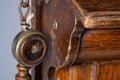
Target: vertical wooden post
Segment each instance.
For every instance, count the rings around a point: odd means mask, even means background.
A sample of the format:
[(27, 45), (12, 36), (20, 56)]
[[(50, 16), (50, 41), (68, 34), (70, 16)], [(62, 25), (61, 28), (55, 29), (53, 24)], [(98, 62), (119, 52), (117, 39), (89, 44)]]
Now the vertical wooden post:
[(25, 67), (18, 64), (17, 66), (18, 72), (16, 75), (16, 78), (14, 79), (19, 80), (31, 80), (31, 74), (30, 76), (29, 71), (30, 67)]

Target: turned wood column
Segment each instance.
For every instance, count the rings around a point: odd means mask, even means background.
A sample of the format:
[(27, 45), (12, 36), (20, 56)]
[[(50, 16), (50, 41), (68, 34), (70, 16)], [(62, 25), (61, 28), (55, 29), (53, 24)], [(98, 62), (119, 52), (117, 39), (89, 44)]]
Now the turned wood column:
[(19, 80), (31, 80), (31, 75), (29, 73), (30, 67), (24, 67), (18, 64), (17, 66), (18, 72), (16, 75), (16, 78), (14, 79)]

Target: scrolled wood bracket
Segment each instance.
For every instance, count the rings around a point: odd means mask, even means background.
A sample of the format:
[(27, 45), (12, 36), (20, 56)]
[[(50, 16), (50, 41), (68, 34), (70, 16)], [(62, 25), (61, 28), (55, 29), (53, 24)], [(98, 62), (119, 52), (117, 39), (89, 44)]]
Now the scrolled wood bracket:
[[(45, 60), (41, 63), (43, 64), (38, 65), (37, 67), (33, 68), (35, 71), (33, 71), (33, 75), (40, 75), (39, 79), (37, 80), (46, 80), (50, 78), (52, 76), (48, 74), (48, 72), (53, 72), (54, 70), (53, 68), (53, 71), (51, 71), (51, 67), (54, 67), (56, 71), (56, 69), (61, 68), (73, 66), (76, 61), (78, 55), (80, 51), (82, 36), (84, 33), (85, 28), (84, 27), (83, 22), (79, 18), (75, 11), (73, 11), (73, 8), (67, 8), (72, 5), (65, 5), (68, 4), (66, 1), (56, 0), (55, 2), (51, 0), (49, 4), (50, 5), (43, 3), (42, 8), (42, 10), (39, 9), (40, 7), (38, 3), (35, 2), (37, 1), (33, 1), (33, 6), (36, 17), (35, 16), (35, 21), (34, 25), (41, 26), (41, 27), (36, 27), (34, 28), (39, 30), (43, 29), (44, 33), (46, 33), (49, 41), (49, 45), (48, 54), (47, 53)], [(40, 25), (39, 21), (39, 17), (40, 12), (42, 14), (41, 23)], [(67, 15), (63, 16), (64, 12)], [(45, 27), (42, 27), (43, 25)], [(51, 10), (53, 11), (48, 11)], [(39, 69), (39, 72), (36, 71), (38, 71)], [(38, 1), (40, 0), (36, 0)], [(54, 24), (55, 22), (55, 26)], [(60, 3), (62, 4), (59, 4)], [(54, 6), (55, 5), (57, 6)], [(52, 16), (49, 16), (50, 15)], [(36, 77), (35, 78), (36, 80)]]
[(82, 27), (79, 26), (81, 25), (80, 21), (75, 18), (75, 24), (73, 28), (73, 31), (71, 32), (69, 44), (66, 57), (65, 60), (65, 61), (60, 67), (59, 65), (60, 68), (64, 67), (68, 67), (73, 65), (74, 64), (79, 52), (80, 48), (81, 39), (85, 29)]

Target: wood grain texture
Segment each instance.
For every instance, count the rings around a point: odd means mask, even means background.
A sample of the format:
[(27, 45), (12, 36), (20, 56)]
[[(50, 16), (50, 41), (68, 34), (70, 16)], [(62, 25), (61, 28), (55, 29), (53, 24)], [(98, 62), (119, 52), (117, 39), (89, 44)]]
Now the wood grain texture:
[(120, 1), (118, 0), (74, 0), (78, 2), (78, 3), (81, 7), (83, 9), (90, 12), (91, 10), (91, 12), (94, 11), (119, 11), (120, 9)]
[(120, 63), (108, 63), (106, 64), (100, 64), (98, 68), (98, 80), (120, 80), (120, 75), (119, 77), (120, 73)]
[(109, 62), (111, 63), (107, 62), (109, 63), (103, 63), (93, 64), (89, 64), (77, 66), (73, 66), (65, 69), (58, 69), (56, 72), (56, 80), (120, 80), (120, 75), (119, 77), (120, 71), (120, 63), (113, 63)]
[(90, 13), (85, 17), (85, 21), (82, 23), (84, 23), (84, 27), (87, 28), (95, 29), (104, 28), (120, 28), (120, 11), (98, 11)]
[(111, 60), (109, 61), (115, 60), (119, 60), (120, 58), (120, 29), (101, 29), (97, 30), (86, 30), (86, 31), (83, 36), (82, 40), (81, 47), (78, 57), (76, 61), (78, 63), (82, 62), (86, 61), (84, 62), (97, 61), (102, 61)]
[(69, 68), (63, 69), (58, 69), (56, 72), (56, 80), (96, 80), (96, 75), (97, 77), (96, 72), (97, 71), (96, 68), (97, 70), (96, 65), (83, 65), (81, 66), (74, 66)]

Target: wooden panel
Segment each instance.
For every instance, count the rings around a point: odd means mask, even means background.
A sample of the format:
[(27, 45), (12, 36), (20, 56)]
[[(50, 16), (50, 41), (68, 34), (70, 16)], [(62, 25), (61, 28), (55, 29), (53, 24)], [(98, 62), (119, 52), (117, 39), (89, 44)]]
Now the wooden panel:
[(112, 63), (114, 64), (109, 63), (107, 64), (103, 64), (99, 65), (98, 70), (98, 80), (120, 80), (120, 63)]
[(96, 65), (83, 65), (81, 66), (74, 66), (69, 68), (63, 69), (58, 69), (56, 72), (56, 80), (96, 80), (96, 75), (97, 77), (96, 72), (96, 68), (97, 70)]
[(58, 69), (56, 72), (56, 80), (120, 80), (120, 75), (119, 77), (120, 73), (120, 63), (101, 63), (97, 64), (91, 64), (87, 65), (89, 64), (84, 65), (69, 67), (71, 68), (62, 69)]
[(83, 61), (87, 62), (94, 61), (100, 60), (98, 61), (114, 60), (119, 60), (120, 58), (120, 29), (105, 29), (103, 30), (101, 29), (97, 30), (86, 30), (85, 34), (83, 36), (81, 44), (81, 48), (77, 59), (76, 62), (76, 63), (85, 62)]

